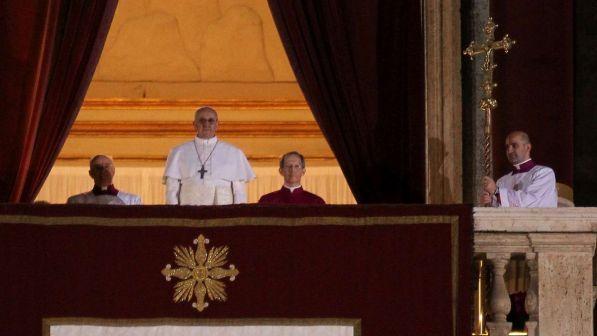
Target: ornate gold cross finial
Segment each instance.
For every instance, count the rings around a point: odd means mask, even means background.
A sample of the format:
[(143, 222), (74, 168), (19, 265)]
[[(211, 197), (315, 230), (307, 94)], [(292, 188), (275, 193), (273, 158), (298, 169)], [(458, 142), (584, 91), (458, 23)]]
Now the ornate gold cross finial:
[(506, 54), (516, 42), (510, 38), (507, 33), (501, 41), (495, 41), (494, 34), (495, 30), (498, 26), (490, 16), (484, 28), (485, 40), (484, 44), (478, 44), (473, 40), (463, 53), (473, 59), (473, 57), (480, 54), (484, 54), (485, 58), (482, 67), (484, 74), (484, 81), (480, 88), (484, 91), (484, 96), (481, 101), (480, 106), (481, 110), (485, 112), (485, 125), (484, 134), (485, 138), (484, 145), (484, 170), (485, 176), (492, 176), (491, 137), (492, 133), (491, 118), (491, 111), (497, 108), (497, 100), (492, 97), (493, 89), (497, 87), (497, 83), (493, 82), (493, 71), (497, 66), (494, 62), (494, 51), (503, 49)]

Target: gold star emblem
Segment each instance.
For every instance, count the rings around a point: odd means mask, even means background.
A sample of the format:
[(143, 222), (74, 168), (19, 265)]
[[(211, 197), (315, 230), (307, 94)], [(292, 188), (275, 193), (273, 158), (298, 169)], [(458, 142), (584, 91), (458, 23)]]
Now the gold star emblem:
[(226, 259), (229, 251), (228, 246), (212, 247), (208, 254), (205, 245), (209, 243), (209, 239), (200, 234), (193, 243), (197, 245), (197, 250), (193, 253), (192, 247), (175, 246), (174, 250), (175, 262), (180, 268), (173, 268), (168, 263), (161, 272), (169, 282), (173, 276), (181, 280), (174, 287), (173, 301), (178, 302), (185, 301), (190, 302), (194, 295), (196, 301), (191, 305), (201, 313), (210, 304), (205, 300), (206, 293), (210, 300), (226, 301), (227, 297), (225, 290), (225, 283), (219, 280), (228, 276), (230, 281), (234, 281), (239, 272), (232, 263), (228, 269), (220, 267), (227, 263)]

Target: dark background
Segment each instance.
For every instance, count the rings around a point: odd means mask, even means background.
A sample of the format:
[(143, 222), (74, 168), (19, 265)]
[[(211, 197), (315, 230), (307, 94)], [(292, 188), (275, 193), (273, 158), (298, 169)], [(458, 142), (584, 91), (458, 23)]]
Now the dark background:
[(596, 111), (597, 99), (597, 2), (590, 0), (575, 0), (574, 5), (574, 13), (575, 17), (574, 28), (574, 165), (574, 199), (576, 206), (597, 206), (597, 201), (597, 141), (597, 115)]

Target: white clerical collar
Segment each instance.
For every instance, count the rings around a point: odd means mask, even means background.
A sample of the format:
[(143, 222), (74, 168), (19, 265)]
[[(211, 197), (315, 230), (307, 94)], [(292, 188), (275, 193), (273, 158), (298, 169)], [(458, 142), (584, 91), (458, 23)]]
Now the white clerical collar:
[(295, 190), (302, 187), (303, 186), (299, 185), (294, 187), (287, 186), (285, 183), (284, 186), (284, 187), (290, 190), (291, 193)]
[(204, 139), (196, 137), (195, 138), (195, 142), (199, 145), (205, 146), (209, 145), (213, 145), (218, 142), (217, 136), (215, 136), (209, 139)]
[(532, 160), (531, 158), (528, 159), (520, 163), (512, 165), (517, 169), (515, 170), (520, 170), (521, 168), (520, 169), (521, 165), (522, 165)]

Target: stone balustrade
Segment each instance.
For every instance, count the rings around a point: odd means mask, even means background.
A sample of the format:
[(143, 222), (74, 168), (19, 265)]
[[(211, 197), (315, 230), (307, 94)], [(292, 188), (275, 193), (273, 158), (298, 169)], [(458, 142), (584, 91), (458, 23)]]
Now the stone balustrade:
[(491, 336), (507, 336), (511, 329), (511, 324), (505, 320), (510, 310), (510, 301), (506, 287), (504, 277), (507, 264), (513, 256), (524, 256), (528, 267), (530, 281), (528, 285), (525, 307), (530, 317), (526, 325), (529, 336), (593, 335), (593, 258), (595, 250), (597, 230), (597, 208), (520, 209), (494, 208), (475, 208), (474, 213), (475, 238), (474, 249), (477, 256), (485, 257), (493, 267), (492, 287), (489, 299), (490, 305), (489, 321), (487, 325)]

